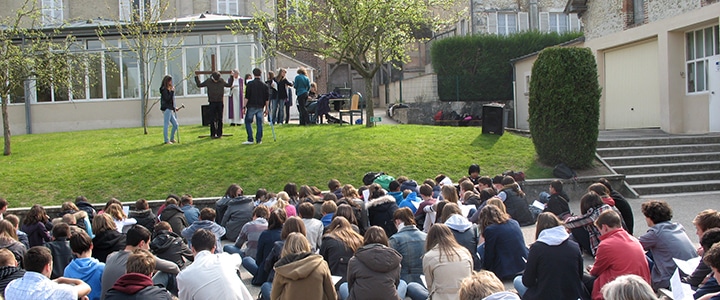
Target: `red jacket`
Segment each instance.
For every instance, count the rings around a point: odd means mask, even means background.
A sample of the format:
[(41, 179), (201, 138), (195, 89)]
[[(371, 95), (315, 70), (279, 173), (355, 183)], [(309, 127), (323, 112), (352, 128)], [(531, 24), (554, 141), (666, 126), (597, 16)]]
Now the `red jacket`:
[(592, 297), (593, 300), (603, 299), (602, 295), (600, 291), (604, 285), (619, 276), (629, 274), (634, 274), (640, 276), (650, 284), (651, 282), (650, 272), (643, 248), (639, 242), (635, 237), (631, 236), (623, 229), (619, 228), (605, 234), (600, 237), (601, 241), (597, 250), (595, 263), (590, 271), (591, 275), (598, 277), (593, 284)]

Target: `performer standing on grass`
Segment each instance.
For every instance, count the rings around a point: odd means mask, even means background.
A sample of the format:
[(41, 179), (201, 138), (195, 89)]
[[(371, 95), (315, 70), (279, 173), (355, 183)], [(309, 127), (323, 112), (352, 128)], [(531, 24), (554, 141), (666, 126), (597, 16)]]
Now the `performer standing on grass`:
[(272, 121), (276, 124), (282, 124), (285, 119), (285, 105), (288, 100), (288, 87), (292, 87), (293, 83), (289, 82), (286, 76), (287, 71), (281, 67), (278, 72), (278, 76), (276, 77), (277, 89), (277, 97), (272, 100), (271, 111)]
[[(174, 113), (178, 109), (175, 107), (174, 96), (174, 87), (171, 75), (166, 75), (163, 79), (160, 89), (161, 97), (161, 108), (160, 108), (163, 112), (164, 120), (163, 124), (164, 142), (166, 144), (171, 144), (175, 143), (175, 135), (178, 129), (178, 125), (176, 117)], [(170, 138), (168, 140), (168, 128), (171, 123), (172, 127)]]
[(200, 82), (199, 78), (196, 74), (195, 81), (198, 88), (207, 87), (207, 92), (209, 104), (210, 130), (210, 137), (214, 139), (218, 139), (222, 137), (223, 118), (222, 114), (224, 109), (223, 101), (224, 91), (224, 87), (232, 87), (234, 81), (233, 76), (229, 77), (228, 82), (222, 79), (219, 72), (213, 72), (210, 77), (203, 82)]
[[(256, 140), (257, 144), (262, 144), (263, 130), (263, 126), (264, 116), (268, 115), (268, 102), (270, 95), (270, 89), (260, 78), (263, 72), (258, 68), (253, 69), (254, 80), (253, 80), (246, 84), (244, 103), (243, 107), (245, 114), (244, 120), (247, 133), (248, 136), (247, 141), (243, 142), (244, 145), (252, 145)], [(254, 140), (252, 128), (253, 118), (255, 118), (255, 122), (257, 122), (257, 135)]]
[(240, 74), (238, 69), (232, 70), (233, 83), (231, 89), (230, 95), (228, 102), (228, 111), (229, 115), (228, 120), (231, 126), (234, 126), (238, 124), (243, 124), (242, 113), (242, 104), (243, 100), (242, 99), (244, 83), (244, 80), (240, 80)]
[(309, 124), (309, 115), (306, 106), (309, 94), (310, 87), (310, 83), (309, 79), (306, 75), (307, 71), (304, 67), (300, 67), (297, 72), (299, 74), (295, 77), (294, 84), (294, 88), (296, 89), (297, 103), (299, 113), (300, 117), (299, 125), (305, 125)]

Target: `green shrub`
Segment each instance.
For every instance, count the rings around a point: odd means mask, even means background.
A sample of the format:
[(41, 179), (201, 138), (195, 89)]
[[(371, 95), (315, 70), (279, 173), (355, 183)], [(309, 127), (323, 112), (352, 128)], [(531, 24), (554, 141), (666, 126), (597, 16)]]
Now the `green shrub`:
[(553, 47), (542, 50), (533, 66), (529, 95), (529, 120), (533, 143), (541, 161), (552, 166), (562, 161), (572, 168), (587, 168), (593, 163), (597, 143), (599, 119), (599, 101), (601, 94), (598, 79), (596, 62), (591, 50), (585, 48), (563, 47)]
[(431, 47), (431, 57), (434, 70), (438, 77), (438, 94), (441, 101), (492, 101), (513, 99), (513, 90), (512, 86), (513, 76), (512, 66), (509, 61), (515, 58), (541, 50), (547, 47), (557, 45), (579, 37), (581, 33), (574, 32), (561, 34), (553, 33), (541, 33), (537, 31), (527, 31), (507, 36), (493, 35), (489, 34), (481, 35), (451, 37), (434, 41)]

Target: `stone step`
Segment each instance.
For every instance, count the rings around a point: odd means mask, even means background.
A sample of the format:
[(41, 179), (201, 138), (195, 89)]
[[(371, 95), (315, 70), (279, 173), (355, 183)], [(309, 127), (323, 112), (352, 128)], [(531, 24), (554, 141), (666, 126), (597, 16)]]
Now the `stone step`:
[(689, 145), (672, 145), (650, 146), (618, 147), (615, 148), (599, 147), (595, 151), (602, 157), (638, 156), (649, 155), (675, 154), (677, 153), (705, 153), (720, 152), (720, 144), (691, 144)]
[(694, 172), (663, 173), (653, 174), (647, 174), (627, 175), (625, 179), (627, 183), (631, 185), (631, 186), (647, 184), (653, 184), (683, 182), (708, 181), (709, 180), (720, 180), (720, 171), (698, 171)]
[(664, 164), (662, 163), (685, 162), (718, 161), (720, 161), (720, 152), (708, 152), (704, 153), (675, 153), (671, 154), (649, 155), (628, 156), (608, 157), (602, 157), (610, 166), (633, 165)]
[(716, 161), (710, 162), (694, 162), (674, 163), (658, 164), (636, 165), (613, 166), (613, 169), (618, 173), (627, 175), (648, 174), (671, 173), (687, 172), (720, 170), (720, 162)]
[(698, 192), (720, 191), (720, 180), (706, 180), (704, 181), (698, 181), (680, 182), (668, 183), (648, 184), (632, 185), (632, 188), (639, 194), (644, 196), (648, 195), (669, 194), (687, 193)]
[(680, 136), (650, 137), (630, 138), (607, 140), (598, 140), (597, 148), (630, 147), (650, 146), (671, 145), (705, 144), (720, 143), (720, 135), (710, 135), (694, 136), (684, 135)]

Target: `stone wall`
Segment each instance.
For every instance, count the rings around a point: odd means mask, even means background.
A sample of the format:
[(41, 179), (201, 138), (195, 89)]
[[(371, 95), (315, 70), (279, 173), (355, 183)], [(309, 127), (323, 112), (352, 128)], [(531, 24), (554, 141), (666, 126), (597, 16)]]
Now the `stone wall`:
[(701, 1), (699, 0), (688, 1), (668, 0), (646, 0), (646, 13), (648, 22), (652, 22), (660, 20), (679, 15), (684, 13), (701, 7)]

